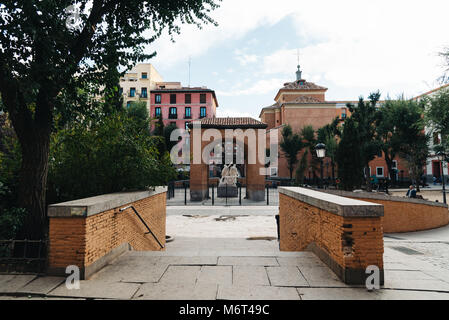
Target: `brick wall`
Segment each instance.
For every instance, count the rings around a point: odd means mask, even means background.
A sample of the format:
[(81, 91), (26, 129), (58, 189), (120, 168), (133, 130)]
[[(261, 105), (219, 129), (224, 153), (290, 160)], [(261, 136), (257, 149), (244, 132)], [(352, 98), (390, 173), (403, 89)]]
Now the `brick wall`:
[(365, 271), (368, 266), (373, 265), (378, 266), (382, 273), (381, 282), (383, 282), (383, 234), (381, 217), (345, 217), (306, 203), (284, 194), (279, 194), (280, 208), (280, 251), (302, 251), (308, 248), (315, 252), (345, 283), (358, 284), (364, 284), (366, 276)]
[(165, 246), (166, 224), (166, 193), (163, 192), (95, 214), (88, 216), (73, 217), (59, 216), (50, 217), (49, 232), (49, 252), (48, 269), (51, 274), (62, 274), (68, 265), (75, 265), (79, 267), (86, 278), (104, 265), (103, 260), (112, 253), (119, 253), (120, 248), (126, 248), (129, 244), (134, 250), (143, 251), (154, 251), (163, 250), (151, 234), (147, 234), (147, 229), (130, 208), (120, 212), (120, 208), (133, 205), (161, 243)]
[(398, 197), (393, 197), (381, 194), (358, 192), (357, 193), (337, 190), (327, 190), (326, 192), (337, 195), (368, 202), (380, 204), (384, 206), (384, 216), (382, 217), (383, 233), (391, 233), (410, 232), (428, 230), (445, 226), (449, 224), (449, 213), (448, 206), (441, 203), (436, 203), (425, 200), (404, 198)]

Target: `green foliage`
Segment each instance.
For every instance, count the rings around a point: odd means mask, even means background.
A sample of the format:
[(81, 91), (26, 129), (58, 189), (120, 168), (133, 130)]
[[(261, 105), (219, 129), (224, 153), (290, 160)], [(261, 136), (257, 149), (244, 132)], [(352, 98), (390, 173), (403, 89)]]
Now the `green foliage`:
[(174, 130), (178, 129), (176, 125), (177, 124), (169, 124), (168, 126), (164, 127), (163, 131), (163, 135), (165, 144), (166, 151), (170, 152), (175, 145), (178, 144), (178, 141), (171, 141), (171, 135)]
[(338, 175), (341, 180), (341, 187), (345, 190), (351, 191), (355, 188), (359, 188), (361, 186), (363, 179), (363, 169), (364, 165), (361, 146), (362, 142), (359, 133), (358, 123), (352, 117), (345, 120), (342, 133), (342, 137), (337, 149), (336, 155), (336, 159), (338, 166)]
[(416, 181), (420, 181), (428, 154), (428, 145), (427, 147), (428, 137), (424, 132), (424, 123), (422, 117), (424, 110), (424, 104), (411, 100), (407, 100), (402, 97), (399, 99), (386, 101), (385, 105), (379, 110), (376, 125), (377, 135), (381, 142), (381, 146), (384, 153), (386, 162), (389, 172), (392, 172), (393, 165), (393, 161), (397, 155), (406, 160), (412, 177)]
[(175, 172), (171, 164), (168, 153), (160, 155), (156, 147), (158, 143), (158, 138), (150, 136), (149, 131), (140, 129), (142, 119), (135, 116), (140, 113), (138, 107), (133, 112), (118, 112), (87, 128), (77, 123), (70, 127), (62, 130), (52, 136), (49, 172), (49, 202), (57, 202), (110, 193), (131, 190), (139, 190), (154, 186), (163, 185), (174, 178)]
[(13, 130), (8, 124), (6, 114), (0, 115), (0, 239), (10, 239), (15, 238), (23, 223), (26, 213), (25, 209), (17, 208), (17, 203), (19, 171), (21, 164), (21, 154), (19, 144)]
[(300, 185), (304, 184), (304, 179), (306, 171), (308, 167), (308, 163), (307, 159), (309, 150), (305, 150), (305, 151), (302, 156), (299, 164), (296, 170), (295, 176), (296, 178), (296, 183)]
[(293, 172), (294, 168), (298, 161), (297, 155), (304, 147), (304, 145), (299, 134), (293, 132), (291, 126), (288, 125), (283, 128), (282, 133), (282, 140), (280, 144), (280, 148), (284, 153), (287, 160), (287, 163), (290, 174), (290, 180), (293, 176)]
[(360, 97), (359, 102), (356, 106), (348, 104), (348, 108), (352, 114), (351, 119), (357, 124), (353, 127), (357, 129), (357, 134), (360, 141), (360, 145), (356, 146), (358, 150), (356, 152), (360, 155), (362, 164), (365, 171), (365, 181), (366, 187), (369, 191), (371, 187), (369, 172), (369, 162), (375, 158), (381, 149), (381, 142), (376, 137), (376, 129), (375, 122), (377, 118), (377, 110), (376, 106), (380, 98), (380, 92), (370, 94), (369, 98), (369, 102), (365, 102), (362, 96)]
[(132, 118), (135, 122), (138, 129), (143, 131), (144, 132), (149, 132), (150, 128), (150, 119), (147, 104), (145, 101), (137, 101), (139, 102), (134, 102), (130, 104), (129, 108), (127, 108), (127, 112), (128, 116)]
[(429, 126), (432, 134), (441, 134), (441, 144), (436, 146), (434, 150), (436, 152), (441, 152), (448, 155), (446, 160), (449, 161), (449, 89), (448, 89), (438, 91), (434, 96), (427, 97), (424, 101), (427, 104), (425, 114), (425, 118), (426, 122)]

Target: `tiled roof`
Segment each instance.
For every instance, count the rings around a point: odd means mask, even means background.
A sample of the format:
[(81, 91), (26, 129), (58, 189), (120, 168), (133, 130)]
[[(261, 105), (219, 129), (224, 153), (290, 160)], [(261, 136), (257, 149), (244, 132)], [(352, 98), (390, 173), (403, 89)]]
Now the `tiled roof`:
[(217, 128), (266, 128), (267, 126), (266, 124), (255, 119), (248, 117), (240, 117), (234, 118), (228, 117), (226, 118), (207, 118), (201, 119), (201, 126), (204, 128), (212, 128), (210, 127)]
[(280, 89), (283, 90), (299, 90), (297, 89), (306, 90), (327, 90), (327, 88), (320, 86), (319, 86), (314, 83), (305, 81), (306, 80), (299, 80), (297, 81), (285, 83), (283, 88)]
[(208, 92), (215, 91), (213, 90), (208, 88), (202, 87), (181, 87), (179, 88), (157, 88), (153, 90), (150, 91), (155, 92), (190, 92), (188, 91), (194, 92), (198, 92), (203, 91)]

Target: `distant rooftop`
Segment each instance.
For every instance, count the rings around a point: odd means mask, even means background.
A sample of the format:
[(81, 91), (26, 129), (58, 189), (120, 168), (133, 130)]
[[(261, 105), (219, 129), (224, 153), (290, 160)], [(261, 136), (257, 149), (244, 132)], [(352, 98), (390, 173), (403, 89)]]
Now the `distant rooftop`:
[[(264, 129), (268, 126), (266, 124), (253, 118), (247, 117), (235, 117), (237, 118), (229, 117), (224, 118), (205, 118), (200, 120), (202, 128), (260, 128)], [(189, 125), (192, 126), (192, 124)]]
[(327, 90), (327, 88), (317, 85), (316, 84), (311, 82), (306, 82), (308, 81), (301, 79), (303, 80), (297, 80), (293, 82), (290, 82), (284, 83), (284, 87), (280, 89), (282, 90)]

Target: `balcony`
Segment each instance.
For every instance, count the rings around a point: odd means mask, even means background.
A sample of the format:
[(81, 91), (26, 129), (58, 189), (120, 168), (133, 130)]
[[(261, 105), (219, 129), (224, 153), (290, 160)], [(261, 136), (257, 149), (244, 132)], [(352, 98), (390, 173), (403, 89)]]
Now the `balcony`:
[(176, 114), (169, 114), (169, 119), (178, 119), (178, 115)]
[(185, 115), (184, 119), (192, 119), (192, 116), (190, 115)]

